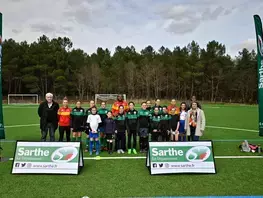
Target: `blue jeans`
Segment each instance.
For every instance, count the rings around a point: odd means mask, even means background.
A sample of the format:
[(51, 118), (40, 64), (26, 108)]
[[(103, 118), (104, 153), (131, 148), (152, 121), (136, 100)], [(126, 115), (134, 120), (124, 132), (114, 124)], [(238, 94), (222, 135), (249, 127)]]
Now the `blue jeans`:
[(196, 136), (195, 134), (196, 128), (191, 126), (190, 127), (190, 132), (189, 141), (199, 141), (199, 136)]
[(44, 130), (41, 131), (41, 136), (42, 134), (41, 139), (41, 141), (44, 142), (46, 141), (47, 135), (49, 131), (50, 141), (50, 142), (54, 142), (55, 140), (55, 129), (52, 123), (47, 123)]

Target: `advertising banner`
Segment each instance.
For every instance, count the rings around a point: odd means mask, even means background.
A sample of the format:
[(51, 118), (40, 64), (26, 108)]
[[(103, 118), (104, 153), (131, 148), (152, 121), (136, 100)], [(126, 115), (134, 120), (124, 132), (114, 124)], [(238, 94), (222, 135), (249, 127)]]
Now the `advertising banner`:
[(17, 141), (16, 146), (13, 162), (12, 170), (12, 174), (78, 174), (80, 170), (84, 165), (83, 156), (82, 150), (80, 142), (35, 142)]
[(147, 156), (146, 162), (146, 166), (149, 168), (150, 174), (154, 175), (155, 174), (161, 174), (184, 173), (216, 173), (215, 163), (214, 159), (212, 143), (211, 141), (199, 141), (197, 142), (149, 142), (149, 150)]

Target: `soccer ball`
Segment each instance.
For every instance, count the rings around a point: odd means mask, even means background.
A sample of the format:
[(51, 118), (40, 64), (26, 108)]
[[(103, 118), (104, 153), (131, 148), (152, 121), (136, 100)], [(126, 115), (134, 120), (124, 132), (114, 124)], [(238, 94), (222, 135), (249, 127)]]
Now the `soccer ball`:
[(90, 198), (88, 196), (84, 196), (81, 198)]

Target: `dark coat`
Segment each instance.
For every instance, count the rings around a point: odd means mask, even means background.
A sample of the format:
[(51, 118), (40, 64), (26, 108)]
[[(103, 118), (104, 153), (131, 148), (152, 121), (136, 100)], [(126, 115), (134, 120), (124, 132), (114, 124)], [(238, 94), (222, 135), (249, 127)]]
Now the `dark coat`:
[(114, 134), (116, 129), (115, 121), (112, 119), (106, 118), (104, 122), (105, 132), (105, 134)]
[(58, 103), (53, 101), (53, 103), (50, 109), (49, 109), (47, 101), (43, 101), (39, 106), (38, 110), (38, 114), (40, 118), (40, 129), (43, 130), (45, 129), (46, 125), (48, 122), (49, 119), (51, 123), (52, 123), (55, 129), (55, 131), (58, 127), (58, 116), (57, 114), (59, 107)]

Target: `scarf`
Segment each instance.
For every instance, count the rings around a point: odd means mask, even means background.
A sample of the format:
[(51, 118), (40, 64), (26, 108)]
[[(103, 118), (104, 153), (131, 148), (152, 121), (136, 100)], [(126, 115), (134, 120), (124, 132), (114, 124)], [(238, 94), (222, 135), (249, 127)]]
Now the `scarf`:
[(197, 110), (191, 110), (190, 113), (189, 125), (193, 127), (196, 127), (197, 123)]

